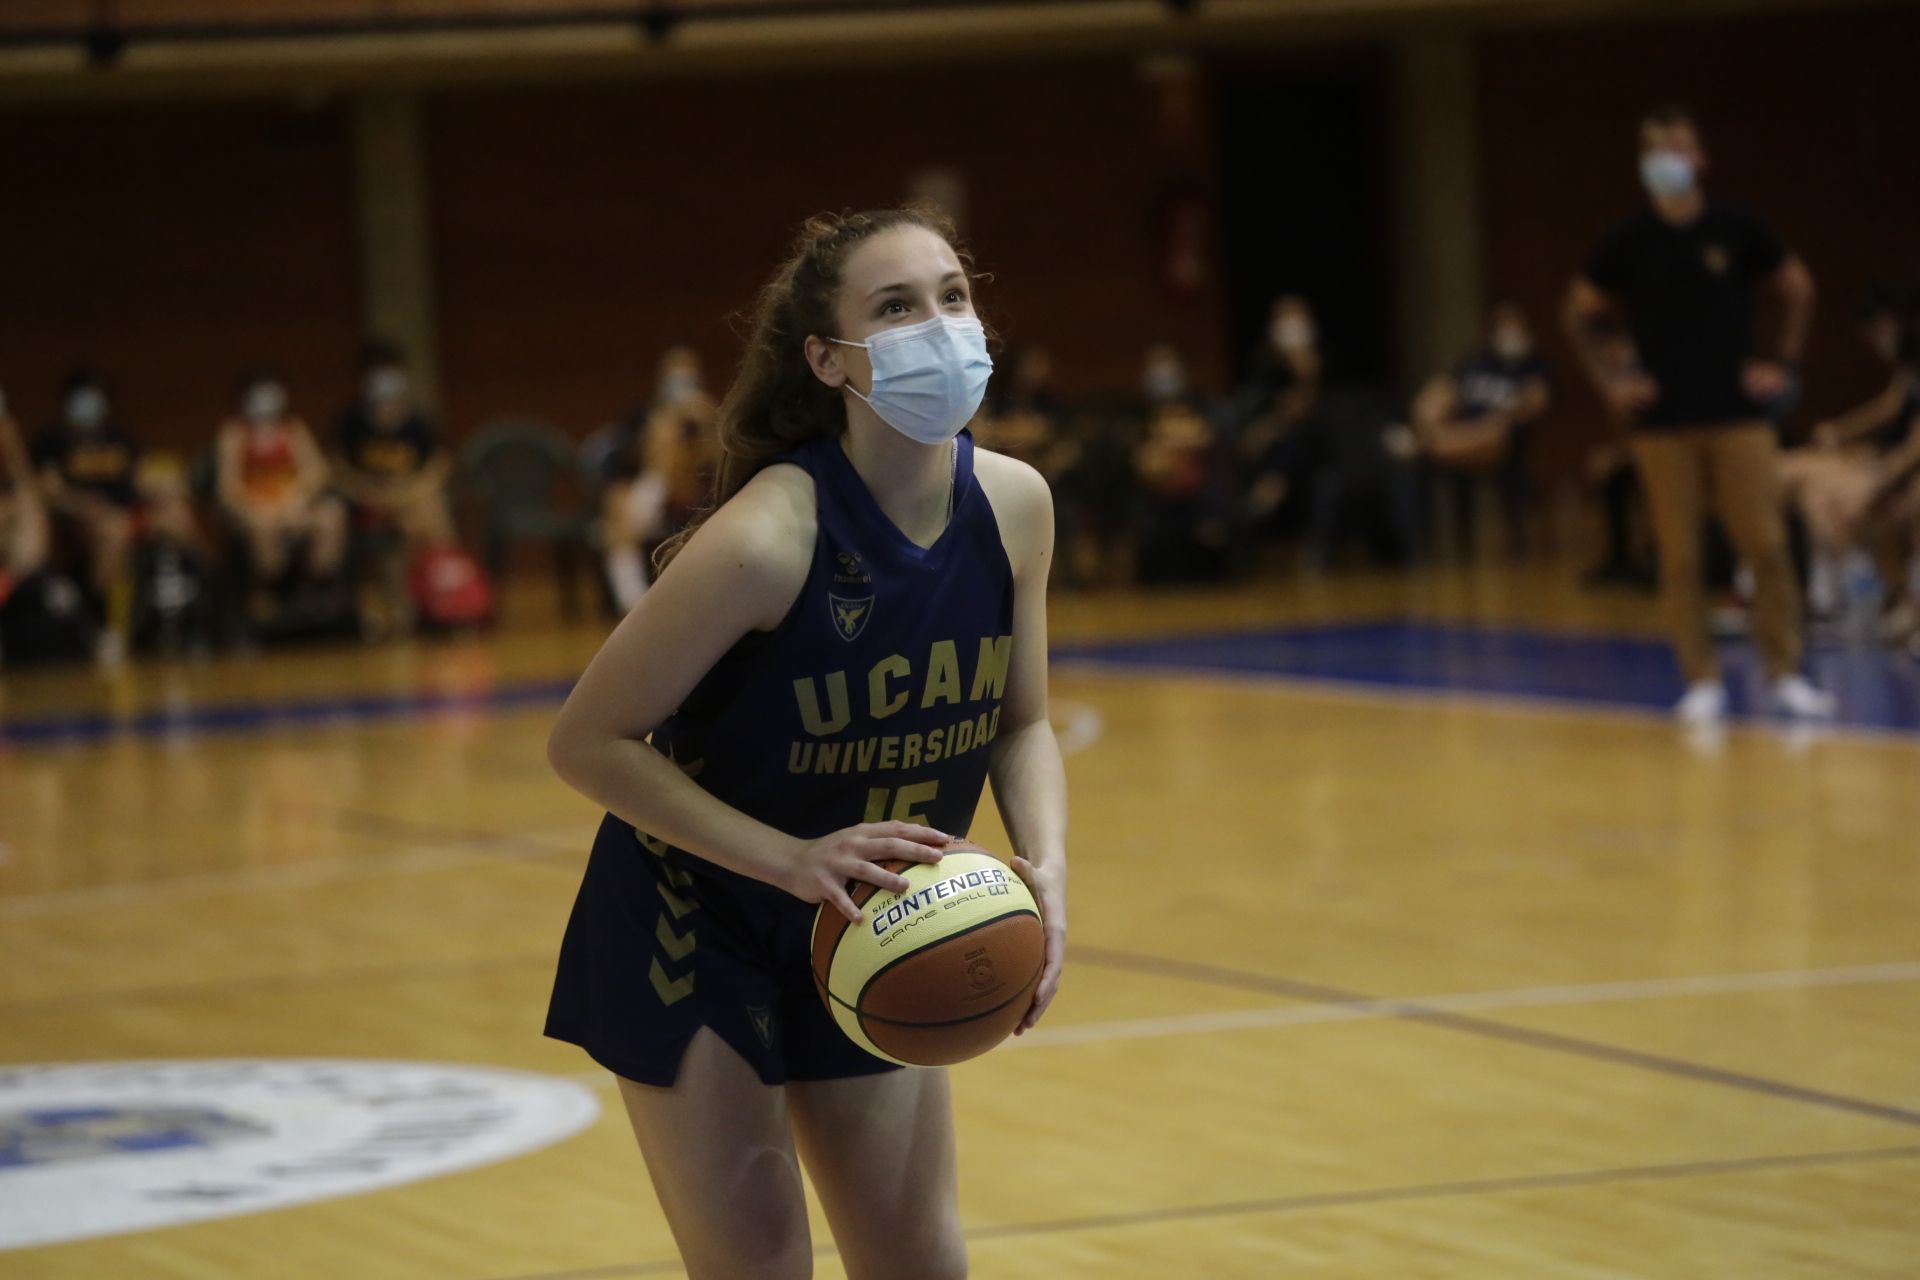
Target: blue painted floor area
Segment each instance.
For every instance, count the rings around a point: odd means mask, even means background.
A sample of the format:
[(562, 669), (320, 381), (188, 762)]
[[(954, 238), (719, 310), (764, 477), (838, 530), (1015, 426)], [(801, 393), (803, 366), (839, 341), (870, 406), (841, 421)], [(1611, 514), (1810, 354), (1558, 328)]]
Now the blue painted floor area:
[[(1055, 659), (1107, 666), (1296, 677), (1380, 687), (1665, 710), (1681, 695), (1682, 684), (1666, 644), (1653, 639), (1412, 621), (1374, 621), (1071, 646), (1055, 649)], [(1841, 724), (1920, 733), (1920, 661), (1878, 647), (1816, 649), (1808, 667), (1815, 682), (1839, 695)], [(1726, 643), (1719, 648), (1734, 715), (1744, 717), (1766, 715), (1762, 672), (1755, 649), (1745, 643)]]
[[(1140, 670), (1194, 671), (1305, 678), (1374, 687), (1664, 710), (1678, 697), (1682, 686), (1665, 644), (1652, 639), (1412, 621), (1370, 621), (1056, 647), (1055, 661)], [(0, 719), (0, 747), (94, 742), (116, 737), (164, 737), (211, 733), (238, 733), (558, 705), (572, 687), (569, 679), (504, 683), (488, 690), (457, 694), (421, 692), (215, 703), (119, 715), (95, 712)], [(1920, 734), (1920, 662), (1882, 649), (1863, 646), (1815, 650), (1809, 664), (1815, 681), (1840, 695), (1842, 724)], [(1735, 642), (1720, 649), (1735, 716), (1764, 716), (1763, 678), (1752, 646)]]

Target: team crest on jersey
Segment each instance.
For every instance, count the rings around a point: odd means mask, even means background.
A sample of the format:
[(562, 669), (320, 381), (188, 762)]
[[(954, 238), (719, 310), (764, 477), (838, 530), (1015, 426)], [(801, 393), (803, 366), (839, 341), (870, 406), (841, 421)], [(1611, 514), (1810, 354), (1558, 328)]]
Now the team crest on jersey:
[(1708, 244), (1703, 251), (1703, 263), (1709, 273), (1718, 276), (1726, 275), (1731, 265), (1731, 254), (1725, 246), (1717, 244)]
[(832, 578), (836, 585), (856, 584), (861, 585), (869, 584), (873, 581), (872, 575), (864, 566), (861, 554), (856, 551), (842, 551), (836, 553), (836, 570)]
[(872, 613), (874, 596), (851, 598), (830, 593), (828, 598), (835, 627), (842, 639), (851, 642), (863, 632)]

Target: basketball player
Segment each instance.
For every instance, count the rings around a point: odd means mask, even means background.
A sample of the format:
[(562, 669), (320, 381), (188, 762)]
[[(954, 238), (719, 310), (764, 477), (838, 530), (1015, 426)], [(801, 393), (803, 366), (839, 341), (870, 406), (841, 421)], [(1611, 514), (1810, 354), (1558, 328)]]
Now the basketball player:
[(221, 504), (247, 539), (256, 583), (273, 584), (287, 571), (293, 547), (306, 543), (308, 569), (319, 579), (333, 578), (341, 568), (346, 546), (346, 512), (342, 500), (326, 491), (330, 469), (305, 422), (290, 411), (286, 389), (277, 377), (260, 371), (243, 378), (238, 415), (222, 424), (217, 438), (218, 494)]
[[(1805, 263), (1788, 251), (1772, 228), (1745, 207), (1706, 199), (1701, 182), (1708, 159), (1692, 117), (1680, 108), (1653, 111), (1642, 121), (1640, 168), (1651, 205), (1612, 231), (1571, 286), (1564, 311), (1568, 332), (1609, 409), (1633, 422), (1631, 446), (1650, 504), (1667, 626), (1687, 687), (1675, 713), (1688, 724), (1710, 724), (1724, 717), (1726, 698), (1706, 624), (1702, 598), (1701, 534), (1708, 501), (1756, 578), (1755, 630), (1776, 705), (1791, 716), (1828, 717), (1834, 700), (1800, 675), (1801, 616), (1781, 506), (1777, 442), (1767, 414), (1789, 395), (1811, 315), (1815, 285)], [(1783, 317), (1777, 343), (1769, 358), (1753, 355), (1753, 293), (1758, 284), (1779, 296)], [(1605, 363), (1606, 322), (1616, 308), (1623, 310), (1640, 362), (1635, 372), (1611, 372)]]
[[(847, 883), (906, 887), (881, 861), (937, 862), (950, 837), (966, 833), (987, 777), (1046, 921), (1046, 960), (1022, 1032), (1041, 1018), (1059, 983), (1066, 931), (1065, 781), (1047, 712), (1046, 590), (1053, 528), (1049, 491), (1031, 467), (975, 448), (964, 428), (980, 404), (991, 369), (968, 268), (941, 216), (911, 209), (814, 218), (760, 297), (746, 357), (719, 410), (718, 505), (661, 550), (662, 574), (591, 662), (553, 728), (548, 755), (560, 776), (607, 810), (562, 947), (546, 1032), (580, 1045), (616, 1075), (655, 1189), (692, 1278), (808, 1277), (812, 1254), (798, 1161), (806, 1162), (851, 1277), (945, 1280), (965, 1275), (947, 1075), (938, 1069), (895, 1070), (843, 1037), (812, 988), (808, 940), (817, 902), (859, 921)], [(995, 731), (956, 737), (956, 726), (985, 716)]]

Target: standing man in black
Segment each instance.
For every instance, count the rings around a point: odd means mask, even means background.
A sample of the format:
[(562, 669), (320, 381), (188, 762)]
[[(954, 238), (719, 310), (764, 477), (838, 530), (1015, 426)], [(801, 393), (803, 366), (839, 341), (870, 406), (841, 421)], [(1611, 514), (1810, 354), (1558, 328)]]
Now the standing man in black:
[[(1708, 162), (1696, 125), (1687, 111), (1671, 107), (1650, 113), (1641, 123), (1640, 172), (1651, 203), (1608, 234), (1572, 283), (1565, 308), (1566, 326), (1590, 376), (1616, 418), (1632, 423), (1630, 445), (1647, 494), (1660, 562), (1661, 594), (1669, 634), (1688, 687), (1675, 712), (1691, 725), (1718, 722), (1727, 700), (1704, 616), (1700, 534), (1709, 506), (1756, 577), (1755, 630), (1777, 708), (1797, 717), (1830, 717), (1834, 701), (1800, 675), (1801, 613), (1782, 514), (1775, 437), (1767, 412), (1791, 391), (1812, 312), (1815, 284), (1806, 266), (1755, 213), (1737, 204), (1707, 199), (1700, 183)], [(1755, 287), (1770, 289), (1781, 301), (1782, 321), (1774, 343), (1758, 356), (1752, 338)], [(1610, 367), (1605, 354), (1611, 321), (1622, 313), (1638, 360), (1624, 372)]]

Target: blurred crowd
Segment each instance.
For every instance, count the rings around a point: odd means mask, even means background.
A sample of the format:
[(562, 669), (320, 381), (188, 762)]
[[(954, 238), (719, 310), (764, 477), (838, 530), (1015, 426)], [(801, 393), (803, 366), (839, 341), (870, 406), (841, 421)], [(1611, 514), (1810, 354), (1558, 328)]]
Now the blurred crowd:
[[(27, 437), (0, 404), (0, 662), (91, 653), (111, 664), (135, 647), (194, 650), (303, 633), (392, 635), (422, 623), (481, 623), (491, 612), (491, 587), (524, 529), (580, 551), (609, 615), (626, 612), (649, 588), (651, 553), (706, 500), (717, 451), (717, 405), (693, 350), (675, 346), (661, 358), (652, 395), (578, 445), (551, 428), (488, 429), (457, 458), (414, 397), (403, 353), (377, 342), (362, 351), (359, 395), (335, 414), (324, 437), (309, 427), (283, 378), (265, 369), (244, 374), (206, 449), (191, 457), (144, 450), (100, 371), (78, 370), (65, 381), (60, 420)], [(1532, 458), (1557, 394), (1532, 318), (1512, 302), (1493, 306), (1475, 343), (1407, 399), (1331, 376), (1310, 300), (1290, 294), (1274, 301), (1265, 331), (1229, 395), (1202, 395), (1176, 345), (1153, 345), (1143, 353), (1137, 394), (1088, 400), (1059, 394), (1048, 353), (1036, 345), (1005, 352), (974, 430), (980, 443), (1033, 464), (1055, 490), (1061, 587), (1226, 582), (1278, 557), (1316, 573), (1339, 563), (1409, 564), (1450, 556), (1529, 553), (1540, 504)], [(1860, 335), (1888, 368), (1885, 387), (1778, 460), (1801, 576), (1817, 615), (1843, 608), (1861, 557), (1869, 558), (1884, 589), (1883, 625), (1890, 639), (1912, 634), (1917, 622), (1909, 586), (1920, 498), (1920, 286), (1877, 285), (1860, 311)], [(1624, 434), (1592, 450), (1583, 478), (1598, 535), (1589, 583), (1650, 589), (1654, 575), (1638, 471), (1630, 462)], [(451, 501), (459, 480), (489, 506), (466, 524), (485, 545), (484, 561), (462, 550)], [(1741, 572), (1724, 536), (1708, 532), (1707, 587), (1737, 594)], [(1631, 374), (1635, 347), (1623, 332), (1603, 348), (1621, 376)]]
[(398, 349), (376, 342), (361, 352), (361, 395), (338, 413), (324, 442), (299, 413), (282, 378), (268, 369), (245, 372), (205, 448), (193, 455), (146, 449), (120, 411), (110, 379), (97, 369), (78, 369), (63, 381), (59, 420), (29, 438), (0, 402), (0, 661), (14, 663), (94, 655), (105, 664), (118, 663), (135, 645), (174, 652), (249, 645), (266, 635), (357, 630), (370, 638), (411, 629), (418, 620), (479, 620), (488, 608), (483, 580), (456, 544), (447, 496), (450, 457), (436, 425), (414, 404), (404, 359)]
[(1526, 551), (1532, 495), (1530, 444), (1551, 403), (1550, 378), (1526, 314), (1509, 303), (1494, 308), (1479, 342), (1452, 367), (1433, 376), (1410, 405), (1377, 388), (1331, 378), (1311, 301), (1291, 294), (1274, 301), (1265, 333), (1230, 395), (1209, 398), (1195, 389), (1180, 349), (1161, 343), (1144, 352), (1137, 396), (1102, 402), (1068, 402), (1052, 393), (1049, 357), (1037, 347), (1009, 353), (975, 430), (982, 444), (1029, 461), (1053, 484), (1058, 515), (1061, 575), (1070, 586), (1221, 581), (1248, 572), (1270, 548), (1293, 546), (1305, 567), (1322, 570), (1347, 554), (1403, 565), (1436, 554), (1440, 541), (1468, 555), (1482, 507), (1497, 506), (1509, 550)]

